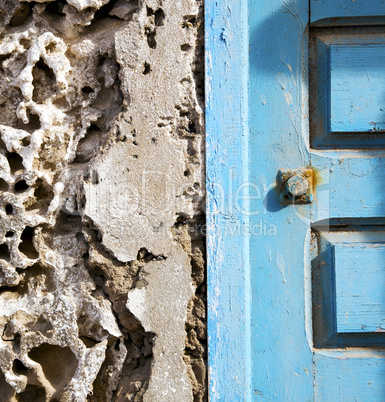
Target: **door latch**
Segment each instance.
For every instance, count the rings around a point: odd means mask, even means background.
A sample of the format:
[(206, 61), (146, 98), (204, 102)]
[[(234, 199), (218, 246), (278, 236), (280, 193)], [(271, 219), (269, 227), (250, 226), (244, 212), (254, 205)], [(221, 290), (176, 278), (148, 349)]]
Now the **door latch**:
[(310, 168), (302, 168), (298, 169), (279, 169), (278, 182), (280, 193), (280, 202), (286, 204), (310, 204), (313, 200), (313, 170)]

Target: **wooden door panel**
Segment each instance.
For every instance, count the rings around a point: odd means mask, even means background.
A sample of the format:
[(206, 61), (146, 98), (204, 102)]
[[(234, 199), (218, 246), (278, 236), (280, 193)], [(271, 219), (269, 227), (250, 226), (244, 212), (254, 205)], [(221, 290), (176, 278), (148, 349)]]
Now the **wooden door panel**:
[(346, 24), (351, 24), (356, 22), (358, 17), (363, 19), (358, 21), (363, 22), (365, 18), (377, 16), (381, 17), (385, 15), (385, 0), (342, 0), (338, 1), (334, 0), (310, 0), (310, 22), (314, 23), (318, 21), (327, 19), (326, 24), (340, 22), (340, 18), (346, 18)]
[(383, 67), (385, 60), (385, 42), (384, 31), (382, 27), (326, 27), (311, 29), (310, 42), (309, 66), (310, 80), (309, 94), (310, 98), (310, 112), (311, 144), (313, 148), (322, 149), (376, 148), (385, 146), (385, 137), (384, 133), (385, 123), (385, 71)]
[(385, 157), (375, 157), (376, 153), (355, 152), (348, 153), (334, 152), (313, 152), (311, 156), (311, 164), (314, 169), (316, 178), (316, 186), (315, 201), (312, 207), (312, 222), (325, 219), (344, 218), (368, 218), (385, 216), (385, 201), (382, 183), (385, 183)]
[(341, 44), (330, 46), (329, 53), (330, 79), (330, 129), (331, 133), (340, 132), (374, 132), (384, 130), (385, 126), (385, 71), (383, 67), (385, 63), (385, 44)]
[(385, 321), (385, 235), (383, 226), (378, 226), (374, 231), (372, 226), (333, 226), (327, 229), (314, 230), (312, 236), (312, 287), (314, 344), (318, 348), (355, 347), (368, 348), (385, 344), (385, 333), (383, 329)]
[(357, 244), (341, 243), (334, 246), (334, 278), (336, 313), (336, 329), (337, 333), (346, 333), (381, 332), (385, 330), (385, 243), (363, 243)]
[(315, 392), (314, 399), (321, 402), (338, 401), (348, 402), (365, 401), (380, 401), (384, 400), (385, 392), (385, 354), (382, 352), (351, 352), (341, 353), (338, 351), (332, 351), (321, 353), (315, 353), (314, 364), (314, 374)]

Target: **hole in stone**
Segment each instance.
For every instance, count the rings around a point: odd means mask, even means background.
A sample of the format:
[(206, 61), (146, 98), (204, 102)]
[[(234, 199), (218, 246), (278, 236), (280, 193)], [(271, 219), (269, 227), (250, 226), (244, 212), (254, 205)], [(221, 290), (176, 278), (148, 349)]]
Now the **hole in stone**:
[(190, 171), (189, 170), (185, 170), (184, 172), (184, 176), (187, 177), (190, 175)]
[(156, 138), (152, 138), (151, 142), (154, 144), (157, 143), (157, 139)]
[(141, 248), (138, 253), (137, 256), (137, 260), (146, 263), (152, 261), (156, 259), (156, 256), (151, 253), (145, 248)]
[(100, 67), (102, 66), (107, 59), (108, 58), (102, 55), (100, 55), (99, 58), (97, 66)]
[(164, 24), (165, 14), (163, 10), (162, 9), (158, 9), (155, 13), (155, 25), (158, 26), (163, 26)]
[(78, 365), (76, 357), (69, 347), (62, 347), (55, 345), (43, 344), (38, 347), (32, 349), (28, 354), (28, 357), (40, 364), (47, 379), (55, 389), (62, 389), (68, 384), (74, 375)]
[[(27, 324), (28, 331), (35, 332), (40, 332), (46, 336), (48, 337), (52, 337), (52, 332), (53, 328), (52, 324), (48, 321), (42, 316), (39, 316), (38, 320), (35, 322), (31, 324)], [(31, 268), (28, 269), (28, 273), (32, 276), (29, 277), (39, 278), (41, 280), (46, 280), (46, 286), (47, 284), (47, 278), (46, 276), (41, 274), (41, 267), (36, 264), (32, 267), (34, 268), (34, 273), (30, 272)]]
[(36, 182), (37, 187), (36, 188), (34, 191), (34, 195), (38, 201), (44, 198), (48, 195), (48, 193), (43, 185), (43, 181), (40, 179), (39, 178)]
[(186, 15), (185, 17), (184, 15), (184, 20), (183, 25), (182, 23), (183, 28), (187, 28), (191, 25), (195, 27), (196, 26), (198, 22), (196, 16), (192, 16)]
[(21, 180), (17, 182), (16, 182), (14, 186), (14, 189), (16, 193), (21, 193), (26, 191), (30, 188), (29, 187), (25, 180)]
[(7, 231), (5, 235), (6, 238), (10, 238), (14, 236), (15, 233), (12, 231)]
[(27, 136), (23, 138), (22, 141), (22, 146), (26, 147), (30, 145), (30, 138), (31, 137)]
[(5, 377), (2, 371), (0, 369), (0, 381), (1, 399), (4, 401), (12, 401), (13, 396), (15, 392), (12, 386), (7, 383), (5, 379)]
[[(42, 59), (40, 59), (36, 66), (41, 69), (47, 69), (47, 73), (52, 77), (49, 77), (55, 79), (55, 74), (54, 74), (52, 69), (46, 65)], [(52, 42), (51, 42), (46, 46), (46, 50), (48, 54), (55, 52), (57, 48), (56, 45), (56, 43)], [(48, 72), (48, 70), (49, 68), (50, 72)]]
[(54, 101), (53, 102), (54, 105), (63, 110), (67, 110), (70, 109), (70, 105), (65, 96), (60, 96), (62, 97), (55, 97)]
[(102, 131), (96, 124), (91, 124), (87, 131), (85, 136), (79, 142), (77, 147), (76, 156), (74, 162), (77, 163), (84, 163), (90, 161), (94, 157), (95, 157), (97, 153), (99, 148), (102, 144), (103, 140)]
[(10, 259), (10, 253), (7, 245), (5, 244), (1, 244), (0, 247), (0, 259), (7, 261), (11, 260)]
[(175, 224), (174, 222), (174, 227), (178, 228), (179, 227), (187, 223), (188, 219), (188, 217), (187, 216), (183, 214), (179, 214), (177, 217)]
[(13, 369), (14, 373), (22, 375), (27, 375), (29, 369), (18, 359), (15, 359), (13, 363)]
[(43, 181), (40, 179), (39, 178), (36, 182), (37, 187), (36, 188), (34, 192), (34, 195), (38, 201), (39, 200), (46, 199), (47, 197), (51, 199), (53, 196), (53, 192), (48, 190), (43, 184)]
[(47, 211), (52, 200), (54, 195), (50, 186), (44, 184), (43, 180), (39, 178), (36, 182), (33, 197), (29, 197), (24, 204), (26, 211), (39, 210), (40, 214), (45, 214)]
[[(43, 165), (43, 169), (48, 170), (55, 170), (56, 167), (55, 164), (51, 163), (52, 162), (45, 161)], [(39, 182), (39, 181), (40, 180), (36, 181)]]
[[(117, 0), (110, 0), (108, 3), (103, 6), (98, 10), (96, 12), (94, 16), (94, 21), (103, 19), (107, 18), (111, 18), (111, 16), (109, 16), (109, 12), (111, 11), (115, 4), (116, 4)], [(91, 11), (92, 9), (91, 7), (87, 8)], [(85, 11), (86, 10), (82, 11), (85, 12)]]
[[(15, 354), (20, 352), (20, 349), (21, 337), (19, 333), (15, 333), (14, 335), (14, 339), (12, 344), (12, 348)], [(17, 293), (21, 294), (23, 293), (19, 292)]]
[(99, 134), (102, 130), (95, 124), (91, 124), (87, 130), (87, 134), (85, 135), (87, 135), (92, 132), (99, 132)]
[(32, 5), (24, 4), (22, 4), (16, 9), (10, 22), (10, 26), (14, 27), (22, 25), (31, 14), (32, 12)]
[[(40, 283), (44, 283), (51, 289), (55, 287), (51, 278), (44, 274), (43, 270), (44, 269), (37, 264), (27, 267), (20, 267), (14, 264), (15, 269), (20, 281), (16, 286), (2, 286), (0, 289), (0, 295), (7, 292), (11, 292), (18, 297), (22, 296), (28, 293), (31, 282), (35, 283), (36, 279)], [(10, 340), (12, 340), (12, 348), (15, 354), (20, 353), (21, 336), (16, 330), (13, 325), (7, 325), (6, 332), (3, 332), (2, 336), (5, 341), (4, 335)], [(24, 324), (27, 332), (30, 330), (31, 324), (29, 321)], [(1, 390), (0, 393), (0, 402), (1, 398)], [(50, 334), (45, 334), (43, 335), (47, 336)]]
[[(42, 58), (40, 58), (33, 68), (32, 75), (33, 73), (33, 84), (32, 82), (34, 88), (33, 93), (33, 101), (41, 103), (41, 100), (45, 100), (55, 93), (56, 83), (56, 77), (54, 71), (46, 64)], [(52, 42), (46, 47), (48, 53), (52, 53), (55, 49), (56, 45)]]
[(39, 130), (41, 127), (40, 119), (38, 115), (31, 113), (29, 113), (28, 116), (29, 120), (28, 127), (31, 131)]
[(194, 121), (190, 120), (189, 122), (188, 129), (190, 133), (196, 133), (196, 126)]
[(55, 1), (48, 4), (45, 9), (46, 12), (51, 13), (62, 16), (64, 16), (63, 9), (65, 3), (64, 3), (61, 1)]
[(197, 154), (197, 152), (192, 143), (191, 142), (188, 144), (187, 151), (188, 155), (191, 156), (196, 156)]
[(91, 348), (97, 344), (98, 342), (91, 338), (86, 336), (81, 336), (80, 338), (83, 343), (84, 343), (87, 348)]
[(149, 74), (151, 71), (150, 64), (146, 62), (144, 64), (144, 68), (142, 74), (145, 75)]
[(181, 50), (183, 51), (187, 51), (191, 50), (192, 46), (191, 48), (191, 45), (187, 44), (182, 44), (181, 46)]
[(26, 226), (21, 235), (21, 242), (19, 245), (19, 251), (24, 254), (27, 258), (32, 259), (36, 259), (40, 256), (39, 255), (35, 248), (33, 244), (34, 228), (30, 227), (31, 226)]
[(2, 55), (0, 55), (0, 63), (2, 71), (4, 69), (3, 66), (4, 61), (5, 61), (11, 57), (11, 52), (10, 54)]
[(20, 43), (20, 45), (24, 47), (26, 49), (28, 49), (30, 47), (31, 43), (31, 41), (30, 40), (26, 38), (22, 38), (19, 43)]
[(4, 179), (0, 178), (0, 191), (4, 192), (8, 190), (9, 187), (7, 182)]
[(93, 88), (92, 88), (89, 86), (84, 86), (81, 91), (82, 91), (82, 94), (86, 97), (90, 94), (94, 92)]
[(19, 394), (17, 394), (17, 401), (20, 402), (45, 402), (46, 400), (46, 393), (44, 389), (39, 387), (38, 386), (29, 384), (24, 391)]
[(6, 204), (5, 209), (7, 215), (12, 215), (13, 211), (13, 206), (10, 204)]
[(152, 49), (155, 49), (157, 44), (156, 41), (156, 32), (154, 31), (149, 30), (151, 29), (146, 29), (146, 33), (148, 46)]
[(20, 171), (24, 169), (23, 162), (22, 164), (23, 160), (22, 157), (18, 154), (14, 152), (12, 153), (8, 152), (6, 156), (8, 160), (8, 161), (11, 171), (12, 174), (15, 174)]
[(38, 115), (33, 113), (28, 109), (27, 110), (28, 123), (24, 123), (21, 119), (18, 119), (17, 123), (17, 127), (29, 132), (32, 132), (41, 128), (40, 119)]

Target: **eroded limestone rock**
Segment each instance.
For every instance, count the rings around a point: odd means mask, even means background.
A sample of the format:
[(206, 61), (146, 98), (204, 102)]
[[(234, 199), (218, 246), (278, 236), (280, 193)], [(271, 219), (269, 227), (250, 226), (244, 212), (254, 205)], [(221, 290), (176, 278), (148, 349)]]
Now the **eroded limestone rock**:
[(187, 319), (187, 306), (194, 290), (191, 282), (191, 276), (188, 257), (181, 246), (173, 246), (167, 259), (148, 263), (140, 273), (138, 285), (128, 293), (127, 307), (138, 319), (142, 324), (145, 330), (157, 334), (153, 351), (154, 355), (154, 361), (149, 385), (144, 397), (144, 401), (185, 401), (192, 400), (192, 393), (191, 384), (187, 376), (187, 371), (183, 359), (183, 351), (185, 344), (184, 326)]
[(0, 46), (0, 391), (3, 400), (117, 401), (128, 400), (201, 400), (205, 398), (205, 350), (204, 315), (198, 305), (204, 308), (204, 234), (195, 230), (202, 223), (203, 177), (203, 119), (199, 99), (202, 86), (202, 70), (197, 61), (202, 6), (198, 0), (180, 2), (147, 0), (84, 0), (4, 1), (0, 2), (1, 37)]

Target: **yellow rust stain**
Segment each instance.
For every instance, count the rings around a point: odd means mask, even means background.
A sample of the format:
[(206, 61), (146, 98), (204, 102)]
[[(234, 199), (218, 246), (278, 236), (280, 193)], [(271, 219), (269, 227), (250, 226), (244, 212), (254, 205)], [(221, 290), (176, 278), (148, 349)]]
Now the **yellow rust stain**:
[(321, 185), (323, 183), (323, 179), (321, 174), (320, 171), (311, 166), (309, 166), (310, 170), (311, 168), (313, 172), (313, 187), (312, 187), (314, 191), (316, 190), (317, 186)]
[(319, 186), (324, 183), (324, 179), (322, 176), (321, 171), (318, 170), (313, 167), (314, 166), (309, 165), (307, 168), (307, 169), (311, 169), (312, 173), (312, 177), (307, 177), (309, 184), (311, 185), (313, 196), (314, 201), (316, 200), (317, 194), (316, 190), (318, 186)]

